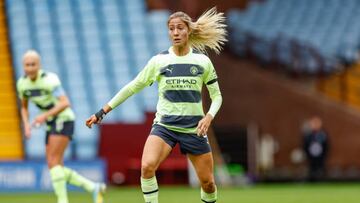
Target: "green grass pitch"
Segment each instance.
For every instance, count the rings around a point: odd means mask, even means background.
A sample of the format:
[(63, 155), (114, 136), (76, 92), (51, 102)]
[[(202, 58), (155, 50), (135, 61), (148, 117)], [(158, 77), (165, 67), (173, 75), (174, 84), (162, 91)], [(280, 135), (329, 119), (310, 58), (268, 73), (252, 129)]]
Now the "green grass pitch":
[[(269, 184), (238, 188), (234, 187), (230, 188), (219, 188), (219, 196), (218, 203), (303, 203), (307, 202), (312, 203), (356, 203), (360, 202), (360, 183), (342, 183), (322, 184)], [(199, 189), (195, 189), (187, 187), (178, 187), (160, 186), (160, 196), (159, 202), (164, 203), (200, 203), (199, 196)], [(142, 193), (138, 187), (113, 187), (108, 190), (105, 199), (105, 203), (143, 203)], [(0, 193), (0, 203), (56, 203), (53, 193), (6, 193)], [(71, 203), (92, 203), (91, 195), (84, 192), (70, 192), (69, 197)]]

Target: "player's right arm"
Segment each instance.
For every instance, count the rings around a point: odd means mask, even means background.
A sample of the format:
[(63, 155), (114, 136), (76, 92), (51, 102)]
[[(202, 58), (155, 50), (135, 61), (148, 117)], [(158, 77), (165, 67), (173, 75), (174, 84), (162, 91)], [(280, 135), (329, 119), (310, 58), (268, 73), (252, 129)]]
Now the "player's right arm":
[(28, 100), (26, 99), (21, 99), (21, 114), (24, 130), (24, 131), (26, 138), (30, 138), (31, 134), (31, 126), (29, 120), (28, 102)]
[(30, 138), (31, 134), (31, 126), (29, 120), (28, 101), (28, 99), (26, 95), (24, 95), (22, 78), (18, 80), (16, 86), (17, 91), (20, 101), (20, 111), (21, 117), (23, 124), (24, 131), (26, 138)]
[(86, 120), (86, 126), (90, 128), (91, 128), (93, 124), (99, 124), (105, 115), (113, 109), (107, 104), (101, 109), (96, 113), (90, 116), (91, 117)]
[(86, 120), (86, 127), (87, 125), (90, 129), (91, 128), (93, 124), (99, 124), (102, 120), (105, 115), (125, 101), (128, 98), (134, 94), (140, 91), (145, 87), (152, 84), (156, 79), (156, 72), (155, 57), (153, 57), (148, 63), (145, 67), (136, 77), (136, 78), (126, 85), (102, 108), (96, 113)]

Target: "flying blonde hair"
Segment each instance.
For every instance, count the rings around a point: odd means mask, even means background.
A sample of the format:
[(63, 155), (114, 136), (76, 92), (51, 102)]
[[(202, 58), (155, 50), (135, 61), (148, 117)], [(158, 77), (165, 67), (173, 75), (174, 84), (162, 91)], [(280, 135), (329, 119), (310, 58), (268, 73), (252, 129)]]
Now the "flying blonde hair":
[(170, 20), (174, 18), (179, 18), (186, 23), (189, 28), (190, 28), (189, 43), (191, 47), (205, 54), (207, 48), (214, 50), (218, 55), (222, 49), (222, 45), (227, 41), (226, 36), (227, 34), (225, 22), (225, 18), (223, 13), (217, 13), (216, 7), (214, 7), (209, 10), (205, 12), (198, 18), (196, 22), (192, 22), (192, 20), (189, 15), (185, 13), (180, 11), (176, 12), (169, 16), (168, 23), (169, 25)]

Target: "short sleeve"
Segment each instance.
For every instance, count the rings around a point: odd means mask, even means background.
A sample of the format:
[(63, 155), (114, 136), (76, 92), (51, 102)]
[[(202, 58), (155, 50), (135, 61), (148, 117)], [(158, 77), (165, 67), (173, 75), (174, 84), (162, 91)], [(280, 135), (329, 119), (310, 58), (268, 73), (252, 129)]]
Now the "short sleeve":
[(53, 90), (53, 96), (57, 97), (64, 96), (66, 95), (64, 90), (62, 86), (60, 85), (61, 86), (56, 86)]
[(60, 80), (56, 74), (51, 74), (50, 76), (49, 74), (49, 79), (52, 85), (52, 92), (53, 96), (58, 97), (66, 95), (66, 94), (63, 88)]
[(61, 86), (61, 82), (57, 75), (53, 73), (51, 74), (49, 74), (49, 79), (51, 83), (53, 86), (54, 87)]
[(22, 80), (21, 78), (17, 81), (16, 88), (17, 88), (17, 92), (18, 96), (21, 100), (25, 98), (25, 99), (27, 98), (25, 94), (24, 96), (24, 92), (22, 86)]

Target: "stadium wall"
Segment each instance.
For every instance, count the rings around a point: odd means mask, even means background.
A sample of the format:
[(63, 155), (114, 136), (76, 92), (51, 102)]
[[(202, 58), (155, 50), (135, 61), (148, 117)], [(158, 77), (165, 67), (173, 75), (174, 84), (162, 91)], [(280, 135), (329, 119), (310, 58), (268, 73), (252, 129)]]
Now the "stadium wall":
[(302, 84), (286, 78), (268, 70), (263, 69), (256, 64), (246, 60), (241, 60), (229, 54), (221, 54), (220, 56), (212, 55), (212, 59), (217, 71), (223, 96), (223, 106), (214, 121), (214, 126), (223, 128), (235, 126), (245, 126), (251, 123), (256, 123), (259, 127), (261, 134), (269, 133), (275, 138), (279, 145), (279, 150), (275, 155), (275, 168), (287, 168), (290, 172), (297, 170), (301, 165), (291, 162), (291, 154), (294, 149), (302, 147), (302, 142), (301, 127), (304, 120), (314, 115), (318, 115), (323, 119), (324, 127), (328, 132), (330, 137), (330, 149), (328, 163), (328, 171), (338, 177), (333, 178), (345, 178), (348, 176), (357, 176), (354, 178), (359, 178), (360, 161), (355, 155), (360, 153), (360, 141), (359, 137), (360, 127), (359, 123), (360, 119), (360, 112), (356, 109), (345, 105), (327, 98), (315, 91), (310, 90)]
[[(140, 183), (141, 167), (141, 158), (143, 150), (143, 147), (151, 129), (152, 124), (154, 117), (154, 113), (147, 113), (146, 118), (146, 122), (142, 124), (123, 124), (119, 123), (115, 124), (102, 124), (100, 130), (101, 134), (99, 150), (99, 155), (107, 162), (108, 166), (107, 175), (108, 173), (108, 181), (113, 184), (118, 185), (126, 184), (127, 185), (137, 185)], [(179, 148), (177, 145), (169, 156), (159, 167), (157, 171), (157, 179), (160, 184), (188, 184), (188, 166), (186, 156), (181, 155)]]
[[(46, 162), (44, 161), (14, 161), (10, 162), (0, 162), (0, 192), (44, 192), (53, 190), (49, 173)], [(90, 161), (69, 161), (65, 162), (66, 166), (75, 170), (80, 174), (94, 181), (100, 182), (104, 182), (106, 179), (105, 173), (106, 169), (106, 163), (102, 160), (94, 160)], [(71, 190), (78, 190), (80, 189), (72, 186), (68, 188)]]

